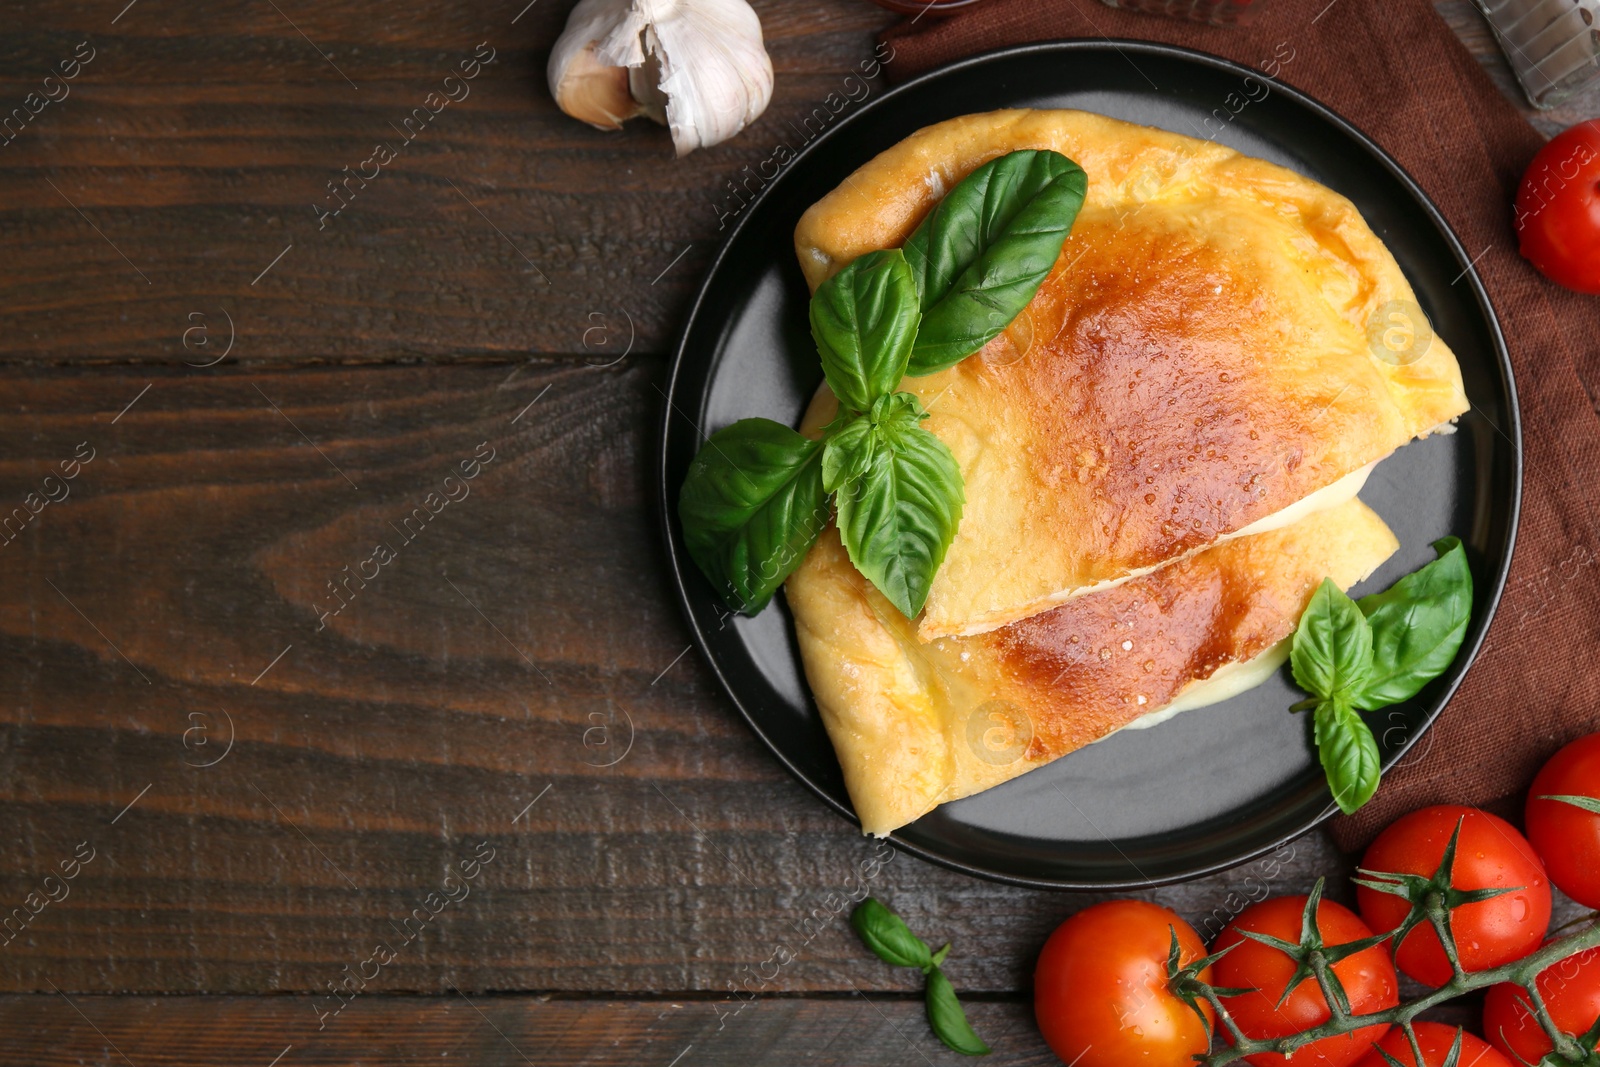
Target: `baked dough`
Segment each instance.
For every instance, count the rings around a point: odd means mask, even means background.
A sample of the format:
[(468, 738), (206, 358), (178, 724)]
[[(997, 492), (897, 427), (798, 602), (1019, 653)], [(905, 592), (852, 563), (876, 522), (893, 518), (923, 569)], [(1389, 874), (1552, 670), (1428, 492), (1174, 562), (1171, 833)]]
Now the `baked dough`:
[(1291, 505), (1327, 506), (1352, 496), (1371, 465), (1413, 438), (1444, 429), (1468, 408), (1455, 356), (1437, 337), (1415, 361), (1380, 359), (1368, 338), (1369, 322), (1387, 326), (1390, 307), (1415, 309), (1413, 293), (1393, 258), (1346, 198), (1283, 168), (1200, 140), (1078, 111), (1010, 110), (961, 117), (926, 128), (874, 158), (804, 214), (795, 235), (800, 263), (812, 288), (861, 253), (900, 245), (948, 188), (980, 164), (1017, 148), (1054, 148), (1088, 172), (1088, 197), (1051, 275), (1013, 326), (978, 354), (943, 372), (903, 382), (932, 413), (925, 425), (951, 447), (965, 478), (966, 503), (957, 534), (933, 585), (917, 630), (923, 639), (983, 633), (1223, 542), (1300, 516)]
[(1261, 679), (1252, 665), (1276, 670), (1307, 601), (1326, 575), (1345, 588), (1369, 574), (1399, 546), (1385, 523), (1359, 500), (1350, 500), (1278, 530), (1237, 538), (1109, 590), (1079, 597), (1046, 612), (982, 635), (920, 642), (911, 624), (853, 566), (831, 524), (785, 585), (808, 681), (839, 759), (863, 831), (882, 836), (945, 803), (990, 788), (1108, 735), (1178, 700), (1189, 708), (1220, 699)]

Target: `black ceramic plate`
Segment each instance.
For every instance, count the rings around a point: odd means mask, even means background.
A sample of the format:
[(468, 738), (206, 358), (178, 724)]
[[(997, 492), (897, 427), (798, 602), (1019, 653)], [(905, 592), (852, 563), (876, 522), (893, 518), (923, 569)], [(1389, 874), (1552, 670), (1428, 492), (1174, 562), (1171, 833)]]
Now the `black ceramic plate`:
[[(684, 550), (675, 511), (679, 485), (704, 435), (742, 417), (763, 416), (794, 425), (822, 376), (807, 324), (808, 292), (792, 253), (792, 232), (801, 213), (868, 159), (923, 126), (959, 115), (1006, 107), (1077, 108), (1216, 141), (1293, 169), (1348, 196), (1399, 260), (1435, 330), (1456, 351), (1473, 408), (1453, 434), (1412, 443), (1378, 466), (1361, 495), (1398, 534), (1403, 547), (1358, 593), (1378, 589), (1433, 558), (1430, 542), (1449, 533), (1464, 539), (1474, 567), (1477, 601), (1471, 630), (1453, 668), (1411, 702), (1371, 715), (1387, 769), (1403, 759), (1453, 693), (1484, 636), (1509, 566), (1520, 494), (1519, 422), (1511, 373), (1499, 327), (1467, 255), (1422, 191), (1373, 143), (1321, 104), (1278, 84), (1222, 122), (1240, 100), (1261, 95), (1259, 75), (1232, 62), (1182, 49), (1132, 41), (1071, 41), (1016, 48), (963, 61), (910, 82), (843, 119), (814, 141), (742, 210), (696, 301), (672, 369), (663, 433), (661, 507), (674, 575), (699, 648), (750, 725), (790, 770), (840, 813), (853, 818), (836, 759), (803, 679), (791, 620), (780, 598), (755, 618), (730, 617)], [(1300, 697), (1285, 672), (1261, 687), (1221, 704), (1189, 712), (1153, 729), (1123, 732), (977, 796), (946, 805), (893, 835), (897, 846), (958, 870), (1015, 883), (1066, 888), (1133, 887), (1183, 879), (1244, 862), (1307, 830), (1335, 811), (1311, 743), (1308, 717), (1286, 711)]]

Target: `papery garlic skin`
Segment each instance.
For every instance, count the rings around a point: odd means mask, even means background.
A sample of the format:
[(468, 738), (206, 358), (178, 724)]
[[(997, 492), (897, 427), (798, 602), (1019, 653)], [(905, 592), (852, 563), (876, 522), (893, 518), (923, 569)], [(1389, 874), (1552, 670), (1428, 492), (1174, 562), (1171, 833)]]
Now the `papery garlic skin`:
[(596, 59), (596, 51), (600, 40), (608, 35), (626, 14), (631, 0), (580, 0), (570, 14), (566, 28), (553, 47), (548, 69), (549, 86), (553, 97), (564, 112), (602, 130), (619, 130), (623, 121), (642, 113), (642, 108), (630, 93), (628, 70)]
[[(602, 128), (616, 128), (603, 122), (627, 109), (622, 118), (641, 113), (668, 124), (678, 157), (734, 136), (763, 112), (772, 97), (773, 69), (764, 47), (759, 19), (746, 0), (580, 0), (552, 54), (549, 75), (552, 91), (563, 110)], [(604, 69), (626, 70), (627, 105), (619, 101), (615, 82), (602, 82)]]

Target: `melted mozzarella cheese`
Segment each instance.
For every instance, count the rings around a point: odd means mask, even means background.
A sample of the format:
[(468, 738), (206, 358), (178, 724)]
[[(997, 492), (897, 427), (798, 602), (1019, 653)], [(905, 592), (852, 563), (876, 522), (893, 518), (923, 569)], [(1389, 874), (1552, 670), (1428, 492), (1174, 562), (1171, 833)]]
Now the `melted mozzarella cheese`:
[[(1238, 530), (1220, 537), (1214, 542), (1178, 558), (1183, 559), (1234, 539), (1284, 528), (1317, 512), (1331, 508), (1355, 498), (1376, 465), (1375, 461), (1310, 494), (1296, 502)], [(1043, 600), (1031, 614), (1036, 614), (1076, 598), (1114, 588), (1134, 579), (1148, 575), (1175, 561), (1135, 569), (1120, 577), (1061, 592)], [(959, 631), (958, 636), (967, 637), (984, 633), (995, 628), (991, 622), (981, 621)]]
[(1222, 702), (1262, 684), (1287, 661), (1292, 639), (1285, 639), (1252, 660), (1225, 664), (1208, 678), (1195, 682), (1183, 690), (1179, 697), (1165, 707), (1128, 723), (1123, 729), (1146, 729), (1165, 722), (1181, 712)]

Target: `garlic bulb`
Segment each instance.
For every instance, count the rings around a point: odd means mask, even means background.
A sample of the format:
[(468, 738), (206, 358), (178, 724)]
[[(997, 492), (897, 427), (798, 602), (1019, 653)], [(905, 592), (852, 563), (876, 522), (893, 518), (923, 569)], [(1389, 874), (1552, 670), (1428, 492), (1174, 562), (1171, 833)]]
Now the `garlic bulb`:
[(602, 129), (616, 129), (627, 119), (641, 113), (669, 127), (678, 156), (729, 139), (760, 115), (770, 101), (773, 85), (772, 65), (764, 48), (759, 18), (745, 0), (579, 0), (553, 50), (548, 73), (551, 91), (562, 111)]

